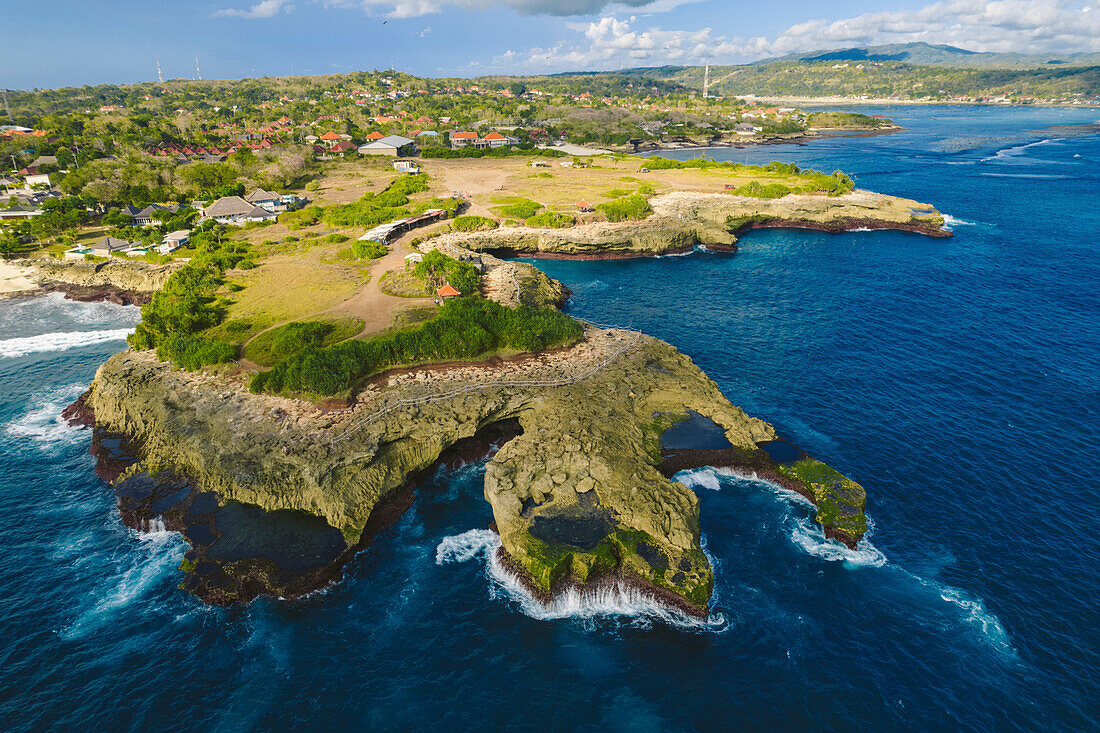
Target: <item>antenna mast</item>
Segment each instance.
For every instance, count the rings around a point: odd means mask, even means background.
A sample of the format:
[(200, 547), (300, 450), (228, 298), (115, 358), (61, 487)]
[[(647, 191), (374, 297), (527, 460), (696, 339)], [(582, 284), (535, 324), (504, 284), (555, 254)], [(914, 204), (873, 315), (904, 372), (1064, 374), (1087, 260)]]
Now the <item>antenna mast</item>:
[(197, 80), (202, 80), (201, 71), (199, 65), (199, 60), (197, 54), (195, 55), (196, 71), (196, 76)]
[(709, 69), (709, 63), (705, 63), (705, 68), (704, 80), (703, 89), (703, 98), (707, 99), (709, 95), (710, 76)]
[(14, 121), (11, 113), (6, 92), (6, 89), (0, 89), (2, 93), (5, 109), (10, 122)]
[(156, 59), (156, 64), (158, 79), (158, 83), (163, 83), (163, 76), (159, 59), (159, 55)]

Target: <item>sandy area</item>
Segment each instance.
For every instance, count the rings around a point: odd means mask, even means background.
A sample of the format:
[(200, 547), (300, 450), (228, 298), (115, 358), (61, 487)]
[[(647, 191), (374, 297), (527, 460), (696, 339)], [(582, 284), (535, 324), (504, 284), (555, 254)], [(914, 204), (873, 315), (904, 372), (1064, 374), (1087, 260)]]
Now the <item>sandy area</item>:
[(0, 296), (36, 289), (38, 286), (35, 280), (30, 277), (34, 273), (30, 268), (21, 267), (0, 260)]

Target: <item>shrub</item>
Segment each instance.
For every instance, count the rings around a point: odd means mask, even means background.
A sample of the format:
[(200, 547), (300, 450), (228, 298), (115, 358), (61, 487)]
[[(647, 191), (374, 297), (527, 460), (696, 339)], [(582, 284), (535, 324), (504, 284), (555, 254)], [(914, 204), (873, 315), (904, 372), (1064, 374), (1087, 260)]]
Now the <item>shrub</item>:
[(454, 231), (464, 232), (468, 232), (488, 230), (496, 228), (498, 225), (495, 221), (487, 217), (472, 215), (461, 216), (456, 217), (451, 224)]
[(579, 338), (582, 332), (580, 324), (554, 309), (536, 309), (525, 306), (509, 309), (495, 302), (478, 298), (459, 298), (444, 303), (435, 317), (419, 325), (365, 341), (353, 340), (322, 349), (311, 346), (284, 360), (272, 369), (255, 375), (249, 385), (253, 392), (303, 392), (321, 395), (330, 395), (348, 391), (364, 378), (392, 366), (435, 360), (472, 358), (493, 350), (506, 347), (528, 350), (542, 349)]
[(646, 198), (639, 194), (633, 194), (597, 206), (606, 216), (609, 221), (616, 222), (627, 220), (638, 220), (646, 218), (652, 211)]
[(337, 244), (342, 243), (349, 241), (350, 237), (341, 233), (333, 233), (325, 237), (324, 241), (329, 243), (333, 243)]
[(616, 188), (605, 191), (601, 194), (603, 197), (608, 198), (615, 199), (630, 195), (631, 191), (623, 189)]
[(360, 259), (376, 259), (384, 256), (389, 252), (389, 248), (385, 245), (379, 242), (371, 240), (362, 241), (358, 240), (353, 243), (351, 250), (354, 256)]
[(324, 212), (323, 207), (312, 205), (298, 210), (285, 212), (279, 216), (279, 221), (293, 231), (318, 224)]
[(733, 190), (734, 195), (766, 199), (772, 199), (781, 198), (793, 192), (788, 186), (778, 183), (763, 184), (758, 181), (753, 181)]
[(547, 211), (528, 218), (526, 221), (527, 226), (534, 227), (557, 228), (566, 228), (575, 225), (575, 219), (571, 214), (554, 212)]
[(229, 344), (215, 339), (185, 334), (171, 334), (162, 340), (157, 349), (157, 358), (170, 361), (179, 368), (195, 371), (205, 366), (231, 361), (236, 357), (237, 351), (235, 347)]
[(519, 219), (526, 219), (538, 213), (543, 207), (537, 202), (528, 199), (520, 198), (514, 198), (506, 201), (498, 210), (501, 216)]
[(656, 194), (656, 190), (654, 186), (649, 183), (643, 183), (638, 189), (638, 193), (644, 195), (652, 195)]
[(433, 250), (425, 254), (421, 262), (417, 263), (414, 269), (414, 274), (428, 283), (434, 289), (442, 286), (445, 282), (450, 284), (464, 295), (468, 295), (477, 292), (480, 280), (480, 273), (471, 263), (459, 261), (444, 254), (438, 250)]

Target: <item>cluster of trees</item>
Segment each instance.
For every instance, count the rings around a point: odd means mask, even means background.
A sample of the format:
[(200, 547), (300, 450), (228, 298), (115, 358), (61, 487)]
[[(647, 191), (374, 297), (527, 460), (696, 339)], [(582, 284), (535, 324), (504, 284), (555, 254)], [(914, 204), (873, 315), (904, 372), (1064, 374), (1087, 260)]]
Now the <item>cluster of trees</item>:
[(236, 356), (236, 347), (201, 335), (202, 332), (222, 322), (225, 317), (227, 302), (215, 293), (224, 282), (224, 272), (234, 267), (248, 269), (255, 266), (250, 257), (248, 245), (240, 243), (218, 243), (218, 233), (209, 230), (193, 236), (197, 251), (188, 264), (176, 271), (142, 309), (142, 321), (127, 341), (136, 350), (157, 349), (159, 357), (170, 360), (180, 368), (197, 369), (205, 365), (230, 360)]
[(583, 331), (580, 324), (553, 308), (536, 309), (525, 306), (509, 309), (493, 301), (470, 297), (454, 299), (443, 304), (438, 315), (419, 326), (365, 340), (352, 340), (327, 348), (307, 347), (295, 355), (285, 359), (272, 369), (254, 375), (250, 387), (253, 392), (298, 393), (329, 395), (347, 393), (365, 378), (393, 366), (437, 360), (469, 359), (506, 347), (530, 351), (536, 351), (578, 339)]
[(647, 217), (653, 212), (645, 195), (635, 193), (598, 205), (597, 208), (604, 213), (608, 220), (612, 222), (618, 222), (626, 220), (639, 220)]
[(480, 273), (472, 263), (457, 260), (448, 256), (437, 250), (432, 250), (425, 254), (421, 262), (417, 263), (414, 269), (414, 274), (429, 284), (432, 289), (436, 289), (448, 283), (464, 295), (470, 295), (478, 292), (480, 280)]

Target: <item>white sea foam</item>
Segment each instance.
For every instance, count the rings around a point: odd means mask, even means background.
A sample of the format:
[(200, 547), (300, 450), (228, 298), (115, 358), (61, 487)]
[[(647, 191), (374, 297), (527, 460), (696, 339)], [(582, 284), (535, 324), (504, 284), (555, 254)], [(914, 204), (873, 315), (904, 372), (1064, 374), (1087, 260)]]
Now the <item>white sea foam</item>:
[(445, 537), (436, 548), (436, 565), (466, 562), (480, 555), (488, 555), (501, 545), (498, 533), (486, 529), (473, 529), (458, 535)]
[(981, 159), (980, 163), (1007, 159), (1021, 155), (1028, 149), (1037, 146), (1059, 141), (1065, 138), (1051, 138), (1025, 144), (1017, 145), (1005, 148), (998, 151), (992, 156)]
[(976, 222), (968, 221), (954, 217), (948, 214), (943, 215), (945, 227), (950, 229), (956, 226), (977, 226)]
[(721, 490), (719, 475), (716, 469), (705, 467), (681, 472), (675, 475), (676, 480), (690, 488), (699, 487), (714, 491)]
[(132, 328), (115, 329), (75, 332), (59, 332), (0, 340), (0, 358), (18, 357), (33, 353), (61, 351), (103, 343), (123, 340), (135, 330)]
[(28, 439), (44, 445), (76, 442), (82, 438), (81, 427), (71, 426), (61, 417), (61, 413), (86, 387), (82, 384), (72, 384), (63, 387), (51, 389), (36, 393), (30, 397), (29, 401), (34, 407), (28, 412), (4, 425), (3, 430), (4, 434), (13, 438)]
[(136, 601), (146, 596), (169, 575), (176, 572), (188, 546), (181, 534), (164, 530), (162, 520), (159, 525), (154, 523), (150, 532), (129, 531), (138, 542), (131, 546), (135, 551), (127, 551), (121, 555), (123, 567), (104, 582), (102, 587), (92, 592), (93, 603), (90, 608), (81, 613), (74, 623), (62, 632), (63, 637), (69, 639), (80, 638), (104, 624), (110, 622), (120, 611)]
[(575, 619), (589, 621), (604, 618), (628, 619), (633, 625), (646, 627), (659, 622), (682, 629), (702, 631), (723, 631), (728, 625), (723, 615), (717, 613), (705, 620), (695, 618), (662, 604), (656, 599), (638, 588), (619, 582), (608, 583), (592, 588), (571, 588), (561, 593), (548, 604), (540, 601), (529, 593), (517, 575), (500, 563), (497, 551), (501, 544), (499, 535), (492, 530), (475, 530), (442, 539), (436, 550), (436, 565), (466, 562), (479, 557), (485, 560), (487, 573), (491, 583), (490, 591), (493, 596), (513, 602), (524, 614), (539, 620)]

